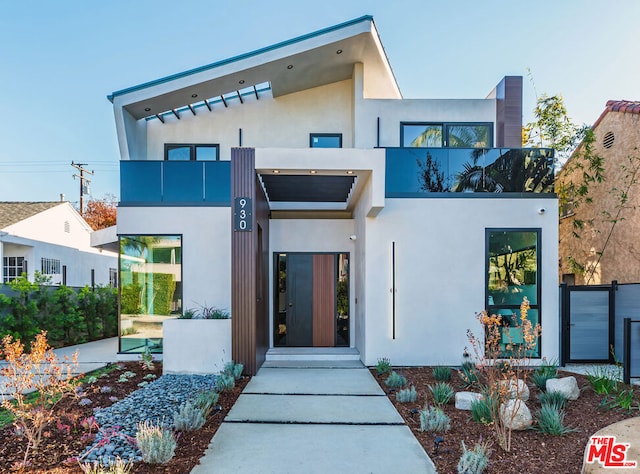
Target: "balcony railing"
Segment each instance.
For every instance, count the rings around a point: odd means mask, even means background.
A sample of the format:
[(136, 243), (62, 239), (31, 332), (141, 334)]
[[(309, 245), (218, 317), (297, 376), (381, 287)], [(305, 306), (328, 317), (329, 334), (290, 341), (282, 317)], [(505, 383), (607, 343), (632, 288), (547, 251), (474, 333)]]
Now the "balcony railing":
[(183, 205), (194, 206), (198, 205), (209, 206), (230, 206), (231, 196), (230, 161), (170, 161), (148, 160), (146, 161), (120, 161), (120, 168), (121, 198), (120, 205), (126, 206)]
[(403, 197), (434, 197), (439, 193), (554, 193), (554, 154), (552, 149), (469, 149), (447, 148), (386, 148), (386, 197), (392, 198)]

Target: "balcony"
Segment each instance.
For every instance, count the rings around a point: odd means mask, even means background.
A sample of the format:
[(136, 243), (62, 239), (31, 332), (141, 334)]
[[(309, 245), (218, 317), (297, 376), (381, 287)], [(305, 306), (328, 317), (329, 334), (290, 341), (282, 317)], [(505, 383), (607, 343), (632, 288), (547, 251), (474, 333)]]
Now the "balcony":
[(171, 161), (148, 160), (144, 161), (120, 161), (120, 206), (230, 206), (231, 194), (230, 161)]
[(442, 197), (452, 197), (458, 193), (484, 193), (493, 196), (497, 194), (513, 197), (532, 193), (541, 194), (554, 193), (554, 152), (550, 149), (471, 149), (449, 148), (386, 148), (386, 173), (385, 196), (389, 198)]

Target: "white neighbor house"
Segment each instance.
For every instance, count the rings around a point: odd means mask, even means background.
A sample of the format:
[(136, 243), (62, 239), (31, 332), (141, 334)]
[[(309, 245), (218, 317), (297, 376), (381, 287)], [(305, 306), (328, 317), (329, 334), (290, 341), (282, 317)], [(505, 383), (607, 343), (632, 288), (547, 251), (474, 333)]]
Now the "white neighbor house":
[(54, 285), (63, 284), (68, 286), (103, 285), (117, 285), (118, 253), (96, 249), (91, 246), (91, 237), (94, 232), (69, 202), (0, 202), (0, 260), (2, 264), (0, 282), (7, 283), (24, 272), (32, 282), (36, 271), (44, 276), (49, 277)]
[[(121, 271), (122, 312), (164, 318), (200, 306), (214, 306), (231, 311), (232, 355), (252, 374), (269, 358), (316, 356), (358, 358), (369, 366), (386, 356), (396, 365), (459, 364), (467, 342), (466, 329), (481, 330), (474, 313), (484, 309), (507, 316), (516, 311), (524, 295), (531, 301), (530, 320), (543, 326), (535, 358), (557, 359), (559, 347), (557, 251), (558, 231), (557, 199), (553, 189), (552, 150), (521, 150), (522, 77), (505, 76), (485, 99), (403, 99), (371, 16), (367, 16), (229, 59), (112, 93), (121, 158), (121, 200), (118, 210), (118, 233), (122, 242)], [(126, 345), (122, 341), (121, 352), (141, 350), (149, 341)], [(135, 271), (131, 261), (157, 266), (158, 270)]]

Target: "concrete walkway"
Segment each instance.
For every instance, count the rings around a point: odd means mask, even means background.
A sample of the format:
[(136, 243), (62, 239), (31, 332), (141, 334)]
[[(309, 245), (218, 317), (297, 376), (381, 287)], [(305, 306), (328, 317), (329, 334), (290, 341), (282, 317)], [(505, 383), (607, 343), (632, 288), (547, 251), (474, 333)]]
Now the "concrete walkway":
[[(60, 361), (64, 363), (66, 357), (70, 361), (74, 352), (78, 350), (78, 366), (73, 372), (74, 376), (96, 370), (117, 361), (118, 343), (118, 336), (113, 338), (105, 339), (59, 349), (55, 349), (54, 352)], [(8, 392), (4, 378), (0, 375), (0, 400), (5, 396), (11, 396)], [(6, 361), (0, 360), (0, 368), (6, 365)]]
[(192, 474), (221, 473), (365, 473), (405, 472), (410, 473), (436, 473), (432, 462), (367, 369), (359, 362), (324, 365), (317, 363), (311, 364), (280, 364), (286, 367), (264, 366), (249, 383), (217, 432), (200, 463), (192, 470)]

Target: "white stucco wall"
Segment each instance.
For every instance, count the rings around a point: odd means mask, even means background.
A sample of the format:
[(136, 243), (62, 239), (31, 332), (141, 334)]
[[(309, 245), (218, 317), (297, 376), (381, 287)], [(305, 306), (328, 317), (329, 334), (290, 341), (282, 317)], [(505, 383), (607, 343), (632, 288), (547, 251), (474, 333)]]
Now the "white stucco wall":
[(230, 160), (230, 148), (239, 146), (239, 129), (242, 128), (242, 146), (254, 147), (309, 148), (309, 133), (343, 133), (343, 147), (348, 148), (352, 147), (352, 80), (339, 82), (272, 99), (269, 94), (263, 93), (264, 97), (258, 100), (253, 96), (247, 96), (243, 105), (237, 100), (230, 100), (228, 109), (221, 104), (216, 104), (212, 113), (202, 107), (197, 109), (197, 115), (193, 116), (190, 112), (182, 112), (180, 121), (174, 117), (166, 117), (164, 125), (158, 119), (147, 122), (148, 156), (130, 157), (134, 159), (164, 159), (164, 143), (195, 143), (200, 144), (215, 143), (220, 144), (220, 155), (222, 160)]
[(215, 306), (229, 311), (231, 307), (231, 283), (230, 279), (231, 265), (231, 208), (225, 207), (118, 207), (118, 235), (182, 235), (182, 270), (183, 292), (183, 309), (194, 308), (201, 306)]
[[(373, 366), (379, 357), (389, 357), (394, 365), (460, 364), (464, 347), (469, 345), (466, 335), (467, 328), (480, 334), (480, 327), (474, 314), (484, 309), (486, 244), (485, 228), (541, 228), (542, 282), (541, 320), (543, 328), (541, 354), (551, 360), (558, 357), (558, 339), (557, 218), (557, 201), (553, 199), (432, 198), (428, 199), (387, 199), (385, 207), (376, 218), (366, 220), (366, 317), (364, 363)], [(392, 339), (391, 284), (391, 241), (396, 241), (396, 286), (397, 290), (396, 339)], [(537, 214), (540, 208), (548, 209), (543, 215)]]

